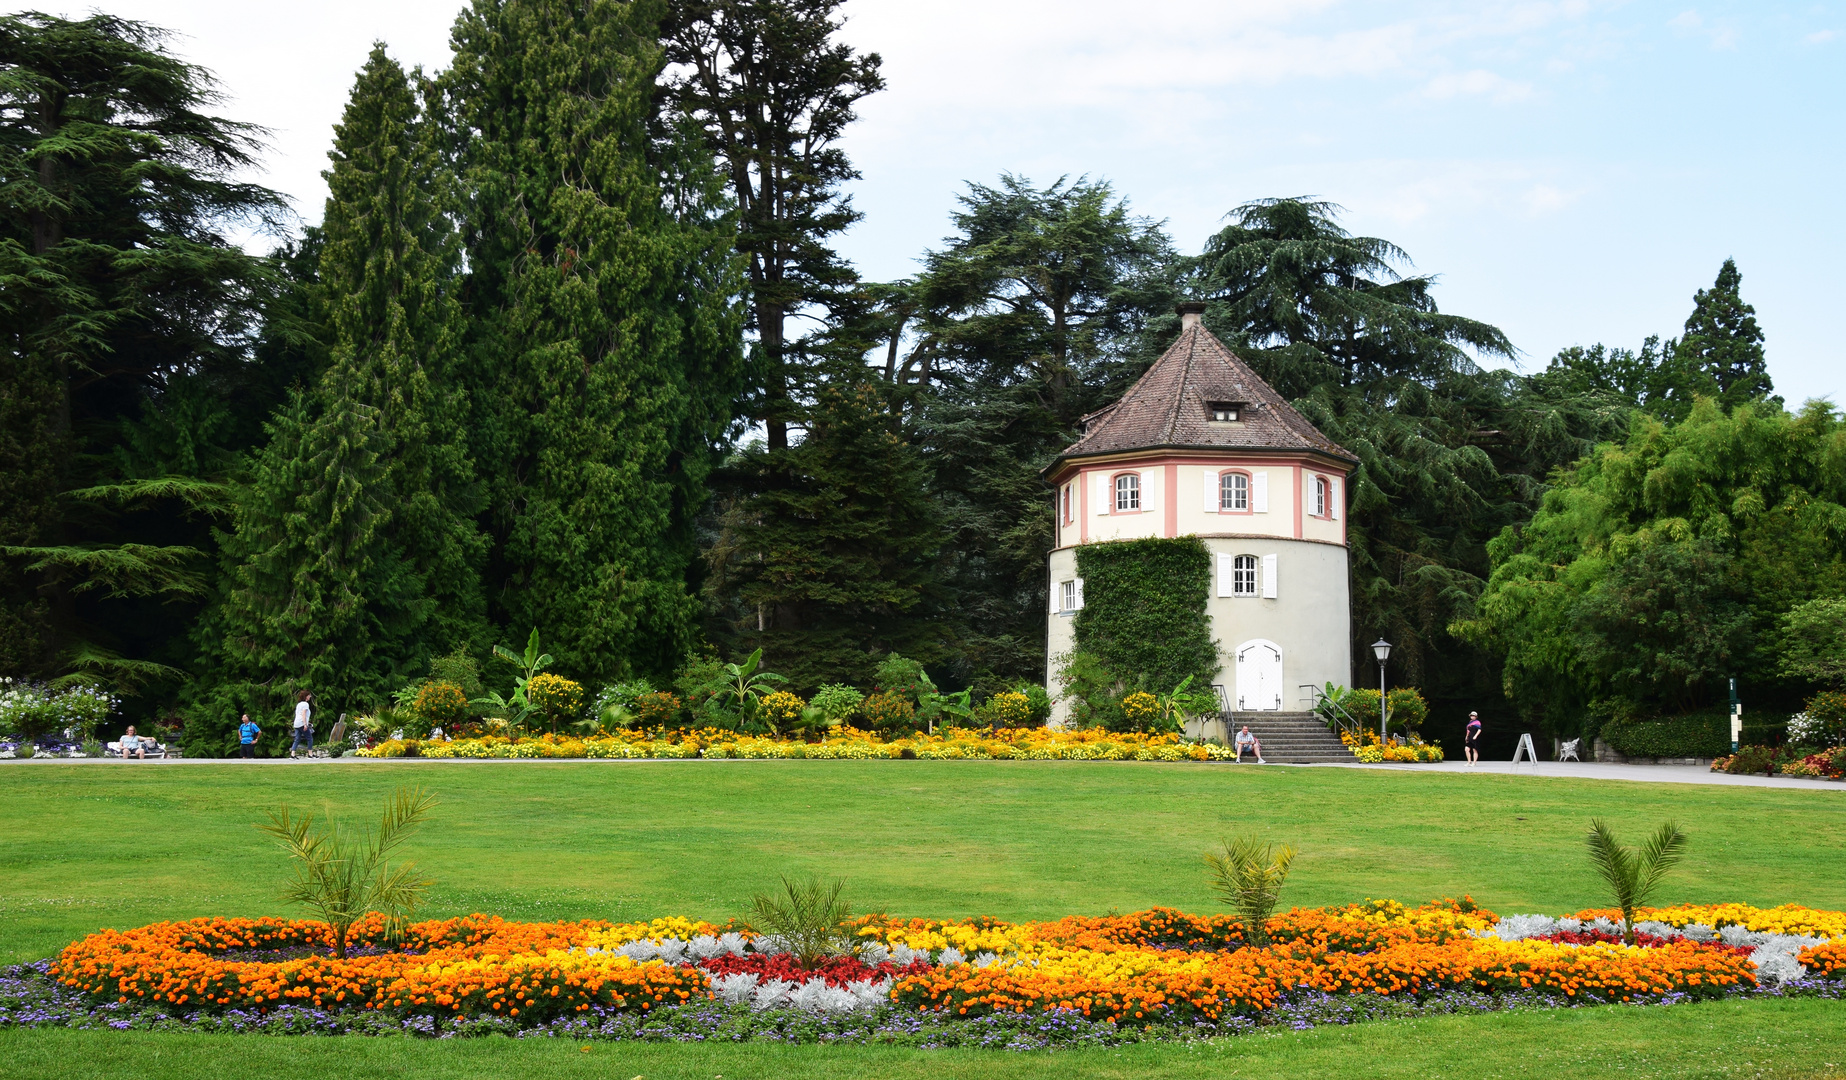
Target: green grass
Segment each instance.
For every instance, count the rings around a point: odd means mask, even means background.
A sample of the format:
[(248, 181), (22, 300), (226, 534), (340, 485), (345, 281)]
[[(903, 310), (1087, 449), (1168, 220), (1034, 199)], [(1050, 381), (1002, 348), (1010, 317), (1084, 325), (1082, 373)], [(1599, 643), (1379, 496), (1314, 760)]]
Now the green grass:
[(1540, 1077), (1558, 1080), (1840, 1077), (1846, 1073), (1840, 1004), (1807, 1000), (1640, 1008), (1615, 1007), (1396, 1021), (1236, 1038), (1199, 1046), (1141, 1045), (1114, 1050), (1024, 1054), (983, 1051), (764, 1045), (593, 1044), (587, 1053), (572, 1041), (491, 1039), (444, 1043), (397, 1038), (242, 1037), (110, 1032), (0, 1031), (0, 1057), (8, 1080), (82, 1080), (89, 1077), (133, 1077), (137, 1080), (358, 1080), (380, 1076), (459, 1080), (629, 1080), (756, 1080), (796, 1076), (816, 1080), (1041, 1080), (1080, 1080), (1299, 1077), (1365, 1077), (1369, 1080), (1481, 1080)]
[[(265, 765), (11, 765), (0, 771), (0, 960), (38, 959), (92, 929), (211, 914), (291, 914), (274, 898), (288, 868), (251, 825), (280, 802), (370, 817), (393, 786), (421, 782), (443, 800), (411, 851), (437, 882), (431, 915), (486, 911), (524, 918), (731, 917), (782, 872), (844, 875), (856, 908), (912, 915), (1035, 918), (1166, 905), (1213, 911), (1199, 855), (1231, 832), (1256, 831), (1302, 849), (1283, 904), (1317, 905), (1373, 897), (1419, 900), (1468, 893), (1494, 910), (1562, 912), (1605, 902), (1582, 846), (1589, 817), (1609, 817), (1630, 843), (1664, 819), (1679, 820), (1693, 836), (1689, 859), (1669, 880), (1663, 899), (1846, 907), (1844, 793), (1452, 774), (1128, 763), (824, 762), (475, 764), (321, 762)], [(1550, 1075), (1655, 1075), (1696, 1075), (1814, 1075), (1840, 1054), (1839, 1005), (1759, 1002), (1661, 1010), (1603, 1010), (1415, 1021), (1249, 1039), (1206, 1051), (1159, 1046), (1060, 1058), (1060, 1075), (1258, 1075), (1301, 1068), (1330, 1075), (1489, 1075), (1470, 1062), (1513, 1070), (1535, 1053)], [(634, 1047), (592, 1049), (496, 1042), (441, 1047), (400, 1040), (319, 1040), (13, 1032), (0, 1045), (11, 1075), (74, 1055), (104, 1075), (157, 1060), (176, 1075), (379, 1074), (486, 1077), (536, 1070), (630, 1076), (869, 1075), (1036, 1076), (1033, 1057), (845, 1049)], [(1608, 1039), (1631, 1059), (1587, 1048)]]

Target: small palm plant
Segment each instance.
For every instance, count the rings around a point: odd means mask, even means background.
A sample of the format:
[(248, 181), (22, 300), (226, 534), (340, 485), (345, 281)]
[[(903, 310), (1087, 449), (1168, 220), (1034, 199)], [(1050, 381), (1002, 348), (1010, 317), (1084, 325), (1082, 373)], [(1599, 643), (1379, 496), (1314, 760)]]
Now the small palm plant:
[(1674, 822), (1665, 823), (1636, 851), (1620, 844), (1607, 824), (1602, 819), (1593, 819), (1587, 837), (1592, 863), (1609, 887), (1622, 914), (1624, 940), (1631, 945), (1635, 943), (1635, 914), (1637, 909), (1645, 906), (1667, 871), (1681, 860), (1688, 842), (1687, 836)]
[(281, 899), (306, 906), (318, 913), (333, 931), (335, 957), (346, 958), (349, 929), (372, 909), (385, 913), (389, 933), (399, 934), (432, 882), (418, 879), (414, 862), (391, 864), (390, 857), (435, 806), (434, 797), (420, 789), (400, 788), (386, 804), (377, 830), (346, 830), (329, 813), (318, 820), (311, 814), (296, 815), (286, 806), (271, 812), (270, 821), (257, 827), (274, 838), (295, 862), (295, 877)]
[(1278, 903), (1279, 893), (1297, 853), (1293, 847), (1263, 842), (1247, 836), (1228, 841), (1223, 855), (1207, 852), (1204, 859), (1212, 873), (1212, 887), (1223, 901), (1237, 910), (1243, 923), (1246, 941), (1253, 946), (1261, 947), (1270, 944), (1266, 924)]
[(825, 882), (818, 878), (796, 881), (783, 876), (781, 893), (757, 894), (753, 900), (752, 929), (778, 936), (803, 968), (811, 968), (827, 959), (852, 952), (852, 937), (843, 925), (852, 917), (849, 904), (841, 897), (845, 882), (839, 879)]

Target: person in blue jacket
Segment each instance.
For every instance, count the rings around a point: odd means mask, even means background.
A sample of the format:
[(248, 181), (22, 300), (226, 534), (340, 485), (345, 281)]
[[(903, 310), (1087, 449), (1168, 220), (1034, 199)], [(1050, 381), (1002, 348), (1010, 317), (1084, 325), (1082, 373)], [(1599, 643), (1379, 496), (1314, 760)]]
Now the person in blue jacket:
[(254, 758), (255, 743), (261, 734), (260, 728), (247, 713), (242, 715), (239, 731), (241, 757)]

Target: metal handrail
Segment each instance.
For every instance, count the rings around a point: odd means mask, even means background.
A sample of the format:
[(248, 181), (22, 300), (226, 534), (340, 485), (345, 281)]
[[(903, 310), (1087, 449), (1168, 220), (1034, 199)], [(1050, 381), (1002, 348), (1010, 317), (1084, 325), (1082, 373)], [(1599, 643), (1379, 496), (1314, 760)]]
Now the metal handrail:
[[(1339, 733), (1352, 735), (1356, 740), (1359, 736), (1359, 725), (1357, 720), (1336, 701), (1326, 695), (1320, 686), (1309, 684), (1301, 685), (1310, 692), (1311, 709), (1324, 717)], [(1323, 710), (1323, 705), (1328, 706), (1327, 710)]]

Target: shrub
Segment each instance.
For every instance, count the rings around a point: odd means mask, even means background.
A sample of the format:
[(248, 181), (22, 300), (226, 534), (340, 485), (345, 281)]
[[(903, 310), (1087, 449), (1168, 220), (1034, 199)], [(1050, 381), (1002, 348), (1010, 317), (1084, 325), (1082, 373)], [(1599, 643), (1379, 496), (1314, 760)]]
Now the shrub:
[[(1417, 689), (1410, 687), (1400, 687), (1389, 690), (1388, 696), (1391, 711), (1390, 731), (1416, 730), (1427, 719), (1428, 705)], [(1361, 730), (1377, 731), (1380, 723), (1379, 707), (1380, 693), (1377, 689), (1354, 688), (1342, 695), (1338, 702), (1353, 718)]]
[(31, 735), (46, 735), (74, 728), (82, 739), (90, 737), (117, 705), (117, 700), (100, 687), (80, 683), (58, 691), (41, 683), (0, 679), (0, 733)]
[(852, 686), (841, 684), (826, 684), (821, 686), (810, 701), (811, 705), (820, 709), (825, 720), (830, 724), (844, 723), (857, 714), (865, 697), (861, 692)]
[(873, 730), (886, 731), (914, 726), (915, 720), (915, 707), (908, 699), (890, 691), (883, 691), (864, 699), (860, 711)]
[(920, 701), (925, 694), (934, 693), (937, 689), (926, 673), (922, 663), (892, 652), (876, 669), (875, 677), (877, 687), (881, 691), (897, 695), (914, 704)]
[(533, 709), (545, 715), (552, 724), (572, 717), (583, 707), (583, 691), (580, 684), (551, 673), (539, 673), (532, 676), (526, 687), (528, 701)]
[(483, 691), (478, 664), (464, 645), (457, 645), (453, 651), (446, 656), (436, 658), (431, 661), (429, 680), (433, 682), (447, 682), (459, 687), (463, 694), (470, 699), (480, 696)]
[(1070, 703), (1070, 720), (1078, 727), (1102, 726), (1112, 730), (1119, 730), (1125, 726), (1120, 704), (1124, 688), (1120, 679), (1096, 654), (1080, 651), (1056, 657), (1063, 699)]
[(1132, 731), (1147, 731), (1158, 721), (1160, 714), (1159, 700), (1154, 695), (1143, 690), (1125, 696), (1120, 703), (1121, 713), (1128, 729)]
[(794, 693), (784, 690), (778, 690), (763, 696), (758, 705), (758, 716), (767, 722), (777, 732), (786, 732), (799, 720), (808, 703)]
[[(1782, 764), (1795, 759), (1795, 756), (1780, 748), (1760, 745), (1743, 745), (1736, 754), (1724, 759), (1723, 771), (1737, 775), (1747, 775), (1772, 772)], [(1714, 768), (1719, 763), (1714, 760)]]
[(1602, 727), (1600, 736), (1623, 755), (1645, 757), (1714, 757), (1727, 753), (1730, 747), (1729, 717), (1723, 712), (1707, 711), (1682, 716), (1644, 719), (1618, 718)]
[(1207, 615), (1212, 559), (1201, 539), (1190, 536), (1173, 539), (1158, 538), (1083, 545), (1076, 550), (1077, 574), (1086, 581), (1084, 605), (1076, 614), (1072, 628), (1080, 651), (1096, 654), (1128, 686), (1166, 691), (1191, 675), (1198, 685), (1208, 685), (1220, 668), (1220, 656)]
[(1028, 700), (1030, 720), (1032, 726), (1040, 726), (1047, 722), (1051, 715), (1053, 704), (1052, 699), (1045, 686), (1029, 683), (1016, 687), (1012, 692), (1025, 696)]
[(453, 682), (433, 681), (425, 683), (419, 690), (411, 709), (426, 724), (440, 726), (450, 726), (467, 717), (469, 710), (468, 698), (462, 688)]
[(1033, 722), (1031, 700), (1025, 695), (1014, 690), (993, 695), (981, 708), (980, 720), (989, 726), (1003, 728), (1032, 726)]
[(677, 726), (681, 720), (682, 701), (679, 697), (669, 691), (653, 691), (637, 695), (629, 706), (635, 725), (643, 728)]
[(827, 884), (816, 878), (800, 883), (784, 877), (782, 894), (757, 894), (753, 899), (752, 929), (781, 937), (784, 946), (803, 969), (811, 969), (827, 959), (852, 953), (854, 939), (845, 924), (851, 919), (850, 906), (840, 897), (845, 883), (837, 879)]
[(313, 909), (332, 930), (335, 956), (345, 960), (347, 936), (352, 926), (374, 909), (384, 914), (391, 929), (400, 928), (424, 897), (431, 882), (417, 879), (414, 862), (391, 862), (392, 852), (403, 843), (435, 806), (434, 797), (420, 789), (400, 788), (386, 804), (377, 830), (345, 830), (329, 815), (318, 821), (311, 813), (295, 816), (286, 805), (271, 813), (269, 822), (258, 827), (284, 848), (295, 862), (295, 878), (281, 898)]
[(1846, 693), (1835, 691), (1823, 691), (1808, 699), (1802, 713), (1790, 719), (1787, 728), (1787, 739), (1792, 744), (1823, 747), (1846, 743)]

